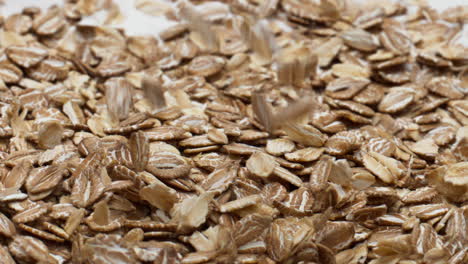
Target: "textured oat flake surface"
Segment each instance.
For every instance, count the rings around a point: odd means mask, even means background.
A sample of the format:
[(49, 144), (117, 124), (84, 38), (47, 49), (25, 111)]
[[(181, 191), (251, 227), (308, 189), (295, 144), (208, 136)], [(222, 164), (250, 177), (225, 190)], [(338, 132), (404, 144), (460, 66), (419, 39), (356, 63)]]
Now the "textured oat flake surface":
[[(135, 2), (139, 2), (136, 0), (113, 0), (117, 3), (124, 15), (124, 21), (115, 25), (120, 28), (123, 28), (128, 35), (155, 35), (159, 32), (172, 25), (174, 23), (162, 16), (150, 16), (138, 10), (135, 6)], [(25, 7), (30, 6), (37, 6), (42, 8), (46, 8), (55, 4), (61, 4), (62, 0), (3, 0), (4, 6), (0, 7), (0, 14), (6, 16), (18, 12)], [(448, 1), (442, 0), (427, 0), (431, 7), (435, 8), (437, 10), (442, 11), (452, 7), (465, 4), (465, 0), (452, 0)], [(93, 16), (86, 18), (83, 23), (86, 24), (99, 24), (103, 22), (105, 12)], [(464, 43), (468, 44), (468, 29), (465, 29), (464, 38)], [(172, 1), (166, 0), (149, 0), (156, 3), (160, 2), (169, 3)], [(365, 4), (366, 0), (353, 0), (359, 4)]]
[(6, 1), (1, 5), (0, 28), (0, 264), (28, 263), (55, 264), (165, 263), (306, 264), (468, 264), (468, 51), (467, 40), (468, 6), (465, 1), (383, 0), (237, 0), (225, 1), (112, 0)]

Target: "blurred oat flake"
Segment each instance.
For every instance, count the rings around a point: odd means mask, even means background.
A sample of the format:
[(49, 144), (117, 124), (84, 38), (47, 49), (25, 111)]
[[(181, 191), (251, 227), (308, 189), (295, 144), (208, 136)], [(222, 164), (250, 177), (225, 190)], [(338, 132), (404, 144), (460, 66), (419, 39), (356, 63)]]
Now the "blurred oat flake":
[[(170, 17), (175, 5), (169, 1), (163, 0), (80, 0), (78, 1), (85, 13), (85, 15), (80, 22), (81, 25), (105, 25), (114, 27), (124, 29), (128, 36), (132, 36), (151, 35), (155, 36), (161, 31), (177, 23), (166, 18)], [(3, 4), (0, 7), (0, 14), (5, 17), (12, 14), (21, 12), (22, 8), (34, 6), (45, 9), (53, 5), (62, 5), (66, 2), (62, 0), (0, 0)]]
[[(176, 23), (173, 19), (177, 14), (175, 1), (166, 0), (79, 0), (85, 11), (87, 11), (80, 24), (85, 25), (106, 25), (119, 28), (124, 29), (128, 36), (134, 36), (149, 35), (156, 36), (160, 32)], [(458, 17), (466, 17), (465, 21), (449, 21), (464, 24), (463, 30), (457, 38), (457, 42), (468, 46), (468, 15), (462, 15), (468, 13), (468, 0), (386, 0), (393, 1), (407, 2), (415, 4), (426, 4), (441, 12), (442, 16), (448, 19), (454, 15), (454, 12), (461, 12)], [(36, 6), (44, 9), (54, 5), (63, 5), (65, 0), (0, 0), (0, 14), (6, 16), (20, 12), (25, 7)], [(226, 9), (227, 7), (224, 3), (212, 1), (214, 2), (205, 2), (197, 6), (200, 11), (209, 10), (208, 5), (212, 8), (218, 9)], [(379, 1), (371, 0), (347, 0), (348, 3), (366, 5), (370, 8)], [(462, 6), (466, 8), (458, 8)]]

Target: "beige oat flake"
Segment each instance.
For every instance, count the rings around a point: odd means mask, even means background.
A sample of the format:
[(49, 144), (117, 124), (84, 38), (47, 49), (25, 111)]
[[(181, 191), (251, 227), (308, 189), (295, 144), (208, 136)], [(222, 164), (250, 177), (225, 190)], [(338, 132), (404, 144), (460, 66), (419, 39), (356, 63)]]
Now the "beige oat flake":
[(426, 1), (402, 1), (282, 0), (184, 1), (173, 4), (157, 1), (139, 0), (131, 5), (146, 16), (169, 21), (168, 28), (154, 34), (135, 36), (133, 28), (115, 28), (124, 18), (133, 22), (135, 16), (125, 17), (123, 1), (77, 0), (58, 2), (49, 8), (25, 7), (0, 19), (0, 237), (0, 263), (137, 263), (269, 263), (377, 264), (468, 263), (467, 243), (468, 153), (467, 49), (462, 43), (467, 7), (453, 7), (441, 13)]

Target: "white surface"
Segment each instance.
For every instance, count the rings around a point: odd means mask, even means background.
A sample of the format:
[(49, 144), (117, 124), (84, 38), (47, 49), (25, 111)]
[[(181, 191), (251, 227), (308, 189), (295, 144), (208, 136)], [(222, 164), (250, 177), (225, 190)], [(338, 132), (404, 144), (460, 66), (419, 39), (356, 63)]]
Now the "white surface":
[[(166, 18), (162, 17), (151, 16), (137, 10), (134, 6), (134, 0), (113, 0), (113, 2), (118, 4), (120, 8), (120, 11), (124, 14), (125, 20), (123, 23), (114, 26), (124, 29), (128, 36), (149, 35), (155, 36), (162, 30), (176, 23), (168, 20)], [(98, 12), (91, 17), (86, 18), (81, 21), (81, 23), (86, 24), (90, 24), (97, 25), (101, 24), (105, 20), (106, 16), (105, 12)]]
[[(123, 23), (113, 25), (117, 27), (124, 29), (127, 35), (131, 36), (142, 35), (149, 35), (156, 36), (161, 31), (175, 23), (161, 17), (151, 16), (137, 10), (134, 7), (135, 0), (112, 0), (119, 5), (121, 11), (124, 15), (125, 19)], [(63, 3), (63, 0), (4, 0), (5, 4), (0, 7), (0, 14), (7, 16), (11, 14), (20, 12), (24, 7), (31, 6), (37, 6), (42, 8), (46, 8), (57, 3), (59, 5)], [(448, 8), (460, 5), (468, 5), (468, 0), (424, 0), (434, 8), (440, 11), (442, 11)], [(81, 23), (86, 24), (91, 24), (95, 25), (102, 24), (106, 17), (106, 13), (101, 11), (90, 17), (84, 18)], [(468, 25), (465, 24), (465, 27), (459, 40), (467, 45), (468, 45)], [(380, 1), (378, 0), (353, 0), (358, 2), (373, 1)], [(416, 1), (423, 1), (421, 0), (402, 0), (407, 2)]]
[(427, 0), (428, 3), (434, 8), (438, 10), (444, 10), (451, 7), (462, 5), (467, 5), (468, 3), (468, 1), (466, 0)]

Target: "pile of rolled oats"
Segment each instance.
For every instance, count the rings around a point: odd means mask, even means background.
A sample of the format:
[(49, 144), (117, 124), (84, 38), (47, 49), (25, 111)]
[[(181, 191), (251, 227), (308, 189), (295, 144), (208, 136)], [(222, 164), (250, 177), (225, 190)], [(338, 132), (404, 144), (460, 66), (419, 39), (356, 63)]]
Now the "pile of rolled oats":
[[(173, 3), (138, 0), (134, 4), (145, 13), (162, 15), (177, 23), (157, 36), (131, 36), (109, 25), (123, 17), (117, 5), (110, 0), (70, 0), (46, 10), (30, 7), (2, 19), (0, 34), (0, 263), (91, 263), (217, 263), (418, 264), (468, 264), (468, 49), (460, 44), (461, 31), (468, 22), (468, 7), (458, 7), (439, 13), (418, 0), (407, 6), (398, 1), (373, 1), (361, 7), (348, 0), (234, 0), (227, 3), (183, 0)], [(102, 11), (108, 12), (103, 26), (81, 25), (80, 19)]]

